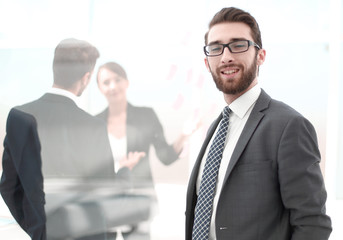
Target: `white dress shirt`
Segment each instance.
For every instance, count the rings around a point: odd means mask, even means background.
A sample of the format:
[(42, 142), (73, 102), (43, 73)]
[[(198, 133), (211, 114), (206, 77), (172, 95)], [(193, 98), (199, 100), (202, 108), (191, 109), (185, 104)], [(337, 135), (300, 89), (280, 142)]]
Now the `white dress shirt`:
[[(240, 136), (246, 123), (255, 104), (261, 92), (261, 88), (257, 85), (251, 89), (238, 98), (233, 102), (229, 106), (231, 110), (227, 135), (226, 138), (224, 151), (219, 170), (217, 182), (216, 190), (213, 203), (213, 209), (211, 221), (209, 239), (214, 240), (216, 239), (215, 232), (215, 218), (217, 206), (218, 201), (221, 190), (226, 172), (233, 152)], [(216, 131), (208, 145), (205, 153), (202, 160), (197, 181), (196, 187), (197, 195), (199, 191), (202, 175), (209, 149), (215, 136), (220, 124), (219, 123)]]
[(48, 92), (48, 93), (64, 96), (69, 98), (75, 102), (75, 104), (78, 104), (78, 97), (69, 91), (59, 88), (52, 87)]

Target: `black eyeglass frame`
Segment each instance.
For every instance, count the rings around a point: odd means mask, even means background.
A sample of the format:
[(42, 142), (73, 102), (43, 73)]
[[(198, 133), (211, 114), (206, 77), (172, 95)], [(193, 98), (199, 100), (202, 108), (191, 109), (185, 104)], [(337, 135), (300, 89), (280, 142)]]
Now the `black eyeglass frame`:
[[(238, 53), (242, 53), (248, 51), (250, 46), (253, 46), (257, 48), (257, 49), (261, 49), (259, 45), (254, 42), (250, 40), (237, 40), (226, 44), (220, 44), (218, 43), (210, 45), (207, 45), (203, 47), (204, 52), (206, 56), (211, 57), (219, 56), (223, 54), (224, 50), (226, 47), (228, 48), (230, 52), (235, 54)], [(233, 52), (230, 46), (232, 44), (236, 43), (239, 42), (248, 42), (248, 46), (246, 50), (237, 52)], [(209, 55), (207, 50), (206, 49), (208, 46), (219, 45), (223, 46), (222, 50), (220, 54), (210, 55)]]

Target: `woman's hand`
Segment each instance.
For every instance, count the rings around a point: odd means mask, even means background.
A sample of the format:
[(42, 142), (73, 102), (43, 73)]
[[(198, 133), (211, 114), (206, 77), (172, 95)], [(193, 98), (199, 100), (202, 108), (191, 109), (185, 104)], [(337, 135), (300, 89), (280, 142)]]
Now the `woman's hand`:
[(127, 157), (122, 158), (119, 163), (120, 164), (120, 168), (125, 167), (129, 168), (130, 170), (139, 162), (141, 158), (145, 156), (147, 154), (144, 152), (129, 152), (127, 156)]
[(174, 149), (176, 153), (181, 153), (182, 150), (186, 140), (195, 132), (201, 127), (202, 123), (202, 121), (198, 118), (194, 118), (187, 121), (183, 124), (183, 128), (182, 132), (178, 138), (173, 144)]

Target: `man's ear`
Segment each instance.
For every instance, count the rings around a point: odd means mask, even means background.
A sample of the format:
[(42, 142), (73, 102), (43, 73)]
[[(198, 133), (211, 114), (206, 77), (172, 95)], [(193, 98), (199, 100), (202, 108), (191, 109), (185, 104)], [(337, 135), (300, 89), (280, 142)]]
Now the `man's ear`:
[(86, 72), (88, 73), (85, 73), (81, 80), (82, 86), (85, 87), (89, 84), (91, 77), (92, 74), (90, 72)]
[(266, 53), (265, 49), (260, 49), (259, 51), (258, 49), (257, 58), (257, 65), (260, 66), (264, 63), (266, 55)]
[(208, 59), (207, 56), (204, 60), (206, 67), (209, 72), (211, 72), (211, 69), (209, 65)]

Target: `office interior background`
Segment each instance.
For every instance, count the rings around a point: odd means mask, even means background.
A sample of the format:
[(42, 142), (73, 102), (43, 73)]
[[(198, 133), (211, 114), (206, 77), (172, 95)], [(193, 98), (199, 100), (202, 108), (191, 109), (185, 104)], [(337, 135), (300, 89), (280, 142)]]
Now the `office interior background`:
[[(259, 81), (262, 88), (274, 98), (285, 102), (306, 116), (316, 128), (322, 156), (322, 168), (328, 193), (327, 210), (332, 219), (334, 231), (329, 239), (336, 240), (342, 239), (343, 230), (340, 226), (343, 221), (343, 20), (343, 5), (341, 0), (225, 0), (124, 0), (0, 0), (0, 140), (4, 139), (7, 114), (12, 107), (34, 100), (44, 94), (52, 85), (52, 59), (55, 46), (64, 38), (73, 37), (89, 41), (99, 49), (101, 55), (95, 68), (108, 61), (119, 62), (127, 71), (129, 82), (128, 101), (135, 105), (153, 107), (163, 125), (168, 142), (173, 142), (187, 121), (200, 118), (203, 124), (188, 141), (179, 160), (171, 166), (162, 165), (154, 155), (151, 159), (159, 204), (159, 212), (152, 224), (152, 239), (183, 239), (185, 200), (188, 177), (209, 125), (221, 110), (224, 103), (222, 95), (216, 88), (210, 75), (205, 68), (203, 51), (204, 37), (209, 22), (213, 15), (223, 7), (234, 6), (248, 11), (256, 18), (261, 28), (263, 45), (267, 52), (266, 61), (260, 68)], [(80, 100), (80, 106), (92, 115), (98, 113), (106, 107), (106, 100), (99, 92), (94, 74), (90, 85)], [(4, 205), (0, 213), (0, 239), (29, 239), (11, 219)]]

